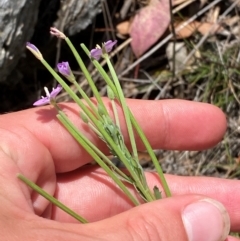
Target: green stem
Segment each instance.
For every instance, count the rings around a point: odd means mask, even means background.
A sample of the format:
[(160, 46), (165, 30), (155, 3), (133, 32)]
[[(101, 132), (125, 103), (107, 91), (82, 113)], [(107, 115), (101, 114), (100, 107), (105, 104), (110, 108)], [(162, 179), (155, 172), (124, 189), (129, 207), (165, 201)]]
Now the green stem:
[(88, 221), (79, 215), (69, 208), (52, 196), (45, 191), (37, 185), (27, 178), (21, 174), (18, 174), (17, 177), (27, 185), (33, 189), (35, 191), (41, 195), (49, 201), (67, 213), (74, 218), (82, 223), (88, 223)]
[(99, 120), (97, 120), (95, 116), (92, 113), (85, 105), (82, 101), (65, 82), (52, 68), (43, 58), (41, 61), (43, 64), (49, 71), (53, 76), (66, 91), (75, 102), (79, 105), (86, 115), (90, 118), (93, 123), (97, 128), (106, 141), (112, 148), (117, 154), (121, 161), (123, 161), (123, 162), (129, 171), (131, 171), (128, 163), (126, 159), (125, 161), (125, 157), (118, 148), (117, 146), (112, 139), (104, 129), (102, 126), (102, 125)]
[[(152, 160), (158, 174), (161, 182), (163, 186), (165, 192), (167, 197), (171, 196), (171, 193), (167, 183), (160, 165), (153, 151), (151, 146), (141, 128), (133, 115), (129, 109), (130, 118), (133, 125), (138, 134), (146, 148)], [(111, 80), (108, 75), (99, 63), (95, 60), (92, 60), (93, 63), (106, 82), (109, 87), (111, 88), (115, 95), (118, 100), (120, 100), (120, 98), (116, 87)], [(89, 55), (90, 54), (88, 50), (84, 44), (81, 44), (81, 46), (87, 55)]]
[(118, 178), (99, 156), (100, 151), (98, 151), (98, 153), (95, 152), (96, 148), (92, 148), (93, 146), (89, 140), (81, 133), (79, 131), (61, 110), (57, 116), (58, 118), (65, 127), (80, 145), (84, 146), (83, 147), (92, 157), (106, 172), (122, 190), (129, 198), (135, 205), (139, 205), (139, 203), (137, 200), (121, 181)]
[(95, 85), (94, 81), (92, 79), (90, 74), (82, 60), (76, 49), (72, 43), (71, 42), (69, 38), (65, 38), (65, 40), (75, 57), (77, 61), (89, 84), (98, 103), (102, 105), (104, 109), (104, 111), (107, 115), (107, 109), (106, 111), (105, 105), (104, 105), (98, 90)]
[[(93, 63), (108, 85), (111, 88), (119, 102), (122, 104), (121, 99), (120, 101), (120, 97), (124, 103), (123, 104), (125, 103), (125, 107), (124, 109), (126, 114), (126, 110), (128, 111), (122, 91), (118, 79), (114, 70), (113, 67), (112, 67), (113, 73), (112, 77), (113, 77), (114, 81), (115, 79), (114, 84), (108, 75), (102, 67), (96, 60), (92, 60)], [(136, 181), (136, 185), (142, 192), (146, 197), (147, 200), (154, 200), (153, 194), (152, 194), (147, 185), (145, 180), (144, 173), (140, 175), (142, 176), (141, 181), (137, 175), (136, 178), (132, 178)], [(89, 51), (84, 44), (81, 44), (81, 46), (87, 55), (89, 56), (90, 52)], [(132, 148), (135, 156), (139, 156), (137, 154), (136, 144), (134, 145), (133, 143), (133, 148)], [(131, 131), (128, 133), (132, 133), (130, 140), (133, 138), (133, 142), (134, 144), (135, 143), (133, 131), (129, 130)], [(135, 164), (141, 168), (137, 158), (135, 159), (134, 157), (135, 163)], [(123, 162), (129, 171), (130, 171), (132, 169), (130, 166), (130, 170), (129, 169), (129, 163), (125, 164), (125, 162)], [(132, 173), (137, 174), (133, 171), (131, 174), (132, 176)], [(112, 66), (112, 64), (110, 62), (110, 66)], [(127, 125), (129, 122), (129, 117), (128, 120)], [(130, 123), (130, 129), (131, 127), (131, 121)], [(122, 160), (121, 157), (120, 160)], [(118, 86), (119, 88), (116, 87)], [(121, 98), (120, 96), (121, 93)], [(143, 183), (140, 182), (142, 181)]]
[[(129, 162), (126, 158), (124, 154), (118, 147), (113, 140), (105, 130), (102, 125), (100, 121), (97, 121), (94, 123), (101, 134), (108, 144), (114, 151), (119, 158), (124, 164), (130, 173), (133, 179), (136, 183), (136, 185), (143, 194), (145, 194), (146, 198), (148, 201), (152, 201), (152, 197), (142, 184), (139, 179), (138, 176), (133, 169)], [(88, 113), (91, 119), (92, 118), (94, 121), (94, 118), (91, 113)], [(84, 148), (86, 147), (84, 146), (83, 146)], [(89, 111), (88, 109), (87, 111)]]
[(120, 127), (120, 123), (117, 110), (116, 104), (114, 100), (111, 100), (112, 107), (114, 115), (114, 117), (117, 127), (118, 125), (119, 131), (121, 128)]
[[(86, 106), (83, 102), (73, 91), (65, 82), (51, 67), (44, 59), (40, 61), (43, 63), (43, 64), (49, 71), (53, 76), (61, 85), (75, 102), (77, 103), (84, 112), (97, 128), (106, 141), (113, 149), (118, 155), (121, 160), (125, 159), (124, 155), (121, 152), (117, 147), (113, 140), (112, 139), (108, 134), (103, 127), (101, 123)], [(127, 163), (125, 160), (124, 163)]]
[(125, 98), (123, 94), (122, 89), (118, 80), (118, 78), (114, 69), (112, 65), (108, 56), (109, 55), (105, 55), (105, 58), (106, 60), (110, 71), (115, 85), (118, 93), (119, 99), (120, 102), (122, 107), (126, 123), (130, 140), (131, 145), (133, 153), (133, 157), (137, 162), (138, 158), (138, 154), (135, 139), (132, 127), (131, 121), (130, 121), (128, 109), (126, 103)]
[(129, 109), (129, 111), (130, 117), (134, 127), (136, 130), (146, 148), (152, 160), (158, 174), (162, 185), (164, 190), (167, 197), (170, 197), (171, 195), (171, 193), (166, 180), (163, 172), (158, 160), (157, 159), (155, 153), (154, 153), (152, 148), (144, 133), (133, 115)]
[[(110, 159), (104, 154), (93, 144), (88, 139), (83, 136), (84, 139), (87, 144), (94, 150), (96, 154), (104, 160), (106, 164), (110, 166), (114, 171), (126, 181), (130, 183), (132, 183), (132, 182), (126, 174), (121, 171), (118, 167), (114, 165)], [(101, 136), (101, 134), (91, 122), (88, 123), (88, 124), (91, 129), (99, 136)], [(80, 134), (78, 135), (83, 135), (79, 132)]]
[(110, 71), (112, 78), (116, 88), (123, 111), (128, 131), (128, 133), (133, 153), (133, 157), (132, 159), (134, 160), (135, 164), (140, 172), (138, 178), (139, 182), (144, 186), (145, 191), (142, 193), (146, 195), (146, 199), (148, 199), (148, 201), (152, 199), (154, 200), (154, 197), (151, 192), (147, 184), (143, 170), (140, 164), (139, 165), (138, 154), (134, 134), (131, 121), (130, 119), (129, 112), (124, 95), (123, 94), (118, 78), (109, 58), (109, 57), (106, 53), (104, 56), (107, 62), (108, 67)]
[(97, 108), (92, 102), (90, 99), (79, 85), (77, 82), (78, 81), (74, 81), (73, 83), (74, 85), (77, 89), (82, 97), (86, 102), (90, 108), (99, 120), (100, 118), (101, 120), (101, 117), (98, 112), (97, 109)]
[[(132, 168), (127, 160), (125, 160), (126, 158), (122, 152), (121, 154), (121, 150), (119, 150), (112, 139), (104, 129), (101, 124), (99, 120), (97, 120), (95, 116), (93, 114), (85, 105), (66, 83), (65, 82), (51, 67), (44, 59), (40, 59), (43, 64), (49, 71), (53, 76), (62, 86), (68, 93), (71, 97), (82, 109), (85, 113), (91, 120), (98, 129), (106, 141), (112, 148), (116, 154), (119, 158), (124, 164), (129, 171), (132, 177), (136, 183), (136, 185), (143, 194), (145, 193), (146, 195), (146, 199), (148, 196), (148, 200), (152, 201), (152, 195), (149, 196), (149, 191), (146, 191), (144, 187), (145, 185), (143, 186), (135, 172), (132, 169)], [(112, 89), (117, 97), (119, 96), (117, 91), (114, 85)]]
[[(65, 90), (70, 96), (78, 105), (84, 112), (88, 117), (95, 125), (99, 127), (100, 126), (99, 121), (96, 117), (83, 102), (74, 92), (65, 82), (52, 68), (43, 58), (41, 61), (42, 63), (48, 70), (58, 82)], [(102, 128), (101, 129), (102, 131), (106, 131)]]

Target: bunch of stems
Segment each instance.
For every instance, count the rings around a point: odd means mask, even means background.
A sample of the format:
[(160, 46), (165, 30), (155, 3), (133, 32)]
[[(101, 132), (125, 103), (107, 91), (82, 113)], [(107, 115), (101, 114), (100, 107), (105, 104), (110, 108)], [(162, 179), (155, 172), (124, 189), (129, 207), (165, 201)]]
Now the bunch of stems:
[[(93, 80), (82, 59), (68, 37), (66, 37), (63, 33), (59, 32), (58, 36), (64, 39), (70, 48), (78, 63), (81, 70), (85, 76), (96, 100), (97, 104), (93, 103), (91, 99), (87, 96), (78, 83), (72, 73), (68, 78), (79, 92), (75, 93), (63, 79), (44, 59), (41, 54), (33, 52), (36, 56), (49, 71), (52, 75), (80, 108), (80, 117), (98, 136), (101, 140), (105, 142), (108, 147), (111, 154), (120, 161), (121, 161), (126, 169), (124, 172), (115, 165), (110, 158), (106, 155), (92, 143), (86, 137), (72, 122), (63, 111), (53, 97), (50, 102), (57, 110), (57, 117), (64, 126), (75, 139), (91, 156), (95, 161), (112, 179), (131, 201), (136, 206), (141, 203), (140, 199), (130, 191), (126, 184), (131, 184), (137, 191), (144, 202), (150, 202), (155, 200), (161, 198), (161, 192), (156, 185), (151, 191), (147, 183), (144, 171), (139, 161), (137, 148), (136, 139), (140, 138), (151, 158), (157, 172), (164, 191), (168, 198), (171, 194), (160, 165), (150, 144), (138, 123), (127, 105), (123, 92), (116, 73), (108, 55), (107, 51), (104, 51), (104, 43), (102, 49), (102, 56), (107, 62), (109, 73), (104, 70), (97, 60), (91, 57), (91, 53), (84, 44), (80, 45), (90, 59), (106, 83), (108, 96), (113, 112), (113, 119), (109, 114), (105, 105)], [(88, 222), (77, 214), (70, 212), (64, 208), (51, 196), (46, 196), (42, 190), (25, 177), (19, 174), (19, 178), (36, 191), (58, 206), (81, 222)], [(121, 128), (117, 106), (121, 107), (127, 129), (131, 146), (129, 150), (125, 144)]]

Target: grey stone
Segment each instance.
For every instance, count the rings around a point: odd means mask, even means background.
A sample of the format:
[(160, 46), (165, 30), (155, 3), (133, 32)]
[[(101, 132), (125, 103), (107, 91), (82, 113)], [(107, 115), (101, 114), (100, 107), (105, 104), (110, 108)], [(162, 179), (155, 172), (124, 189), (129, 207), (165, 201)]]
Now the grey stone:
[(76, 0), (71, 0), (67, 1), (62, 1), (61, 3), (61, 7), (58, 14), (59, 17), (55, 24), (56, 27), (64, 31), (67, 35), (71, 36), (87, 28), (92, 22), (96, 15), (102, 11), (101, 6), (101, 0), (80, 0), (82, 1)]
[(37, 18), (40, 0), (0, 0), (0, 82), (3, 82), (15, 67), (17, 64), (22, 54), (25, 49), (25, 45), (26, 41), (30, 39), (33, 33)]
[[(11, 78), (14, 78), (12, 71), (18, 72), (15, 68), (19, 60), (25, 51), (25, 43), (30, 40), (34, 32), (34, 28), (37, 22), (39, 5), (42, 0), (0, 0), (0, 82), (4, 82), (11, 73)], [(66, 34), (70, 36), (78, 33), (90, 25), (97, 14), (101, 12), (101, 4), (100, 0), (65, 0), (61, 2), (60, 9), (58, 13), (58, 18), (54, 25), (61, 30), (66, 32)], [(52, 4), (57, 4), (55, 0)], [(12, 83), (12, 79), (7, 81)]]

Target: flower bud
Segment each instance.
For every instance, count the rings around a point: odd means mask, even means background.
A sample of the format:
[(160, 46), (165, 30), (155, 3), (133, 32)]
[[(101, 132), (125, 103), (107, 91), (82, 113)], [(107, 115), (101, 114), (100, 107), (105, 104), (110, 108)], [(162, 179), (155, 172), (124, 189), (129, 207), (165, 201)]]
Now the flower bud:
[(73, 83), (75, 80), (75, 78), (72, 72), (68, 62), (61, 62), (63, 63), (58, 63), (57, 66), (59, 73), (60, 73), (64, 76), (71, 82)]
[(40, 60), (44, 59), (43, 58), (42, 54), (41, 53), (36, 46), (32, 44), (29, 42), (26, 43), (26, 48), (32, 52), (35, 56), (37, 58)]

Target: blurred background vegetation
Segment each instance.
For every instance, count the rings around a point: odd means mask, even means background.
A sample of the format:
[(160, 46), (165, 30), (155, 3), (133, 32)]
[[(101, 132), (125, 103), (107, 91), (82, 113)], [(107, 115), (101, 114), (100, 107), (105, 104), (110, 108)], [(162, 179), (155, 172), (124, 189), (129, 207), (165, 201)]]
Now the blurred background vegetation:
[[(240, 37), (239, 20), (240, 1), (230, 0), (209, 1), (205, 0), (175, 0), (170, 4), (169, 0), (162, 0), (167, 6), (169, 10), (158, 8), (159, 16), (164, 12), (163, 20), (166, 21), (166, 25), (159, 29), (160, 22), (151, 23), (154, 19), (153, 14), (147, 17), (149, 7), (153, 5), (153, 0), (123, 0), (81, 1), (86, 5), (77, 7), (78, 1), (49, 0), (51, 1), (40, 1), (38, 9), (37, 18), (30, 41), (38, 47), (48, 62), (54, 67), (60, 61), (69, 61), (79, 82), (88, 95), (92, 94), (73, 57), (64, 42), (50, 36), (49, 31), (50, 26), (56, 26), (67, 34), (78, 49), (98, 86), (102, 95), (106, 95), (106, 87), (91, 65), (88, 56), (85, 56), (80, 47), (80, 43), (85, 43), (89, 49), (109, 39), (118, 39), (118, 46), (114, 52), (112, 58), (126, 97), (131, 98), (156, 100), (167, 99), (181, 99), (211, 103), (222, 109), (226, 114), (228, 122), (228, 129), (223, 141), (213, 148), (205, 151), (175, 151), (155, 150), (165, 172), (181, 175), (204, 175), (240, 179), (240, 119), (239, 115), (240, 97), (240, 80), (239, 76), (240, 68)], [(56, 85), (55, 81), (39, 62), (29, 53), (24, 50), (21, 55), (12, 75), (5, 80), (0, 82), (0, 112), (4, 113), (21, 110), (32, 107), (32, 103), (42, 95), (43, 86), (51, 88)], [(143, 166), (147, 169), (152, 169), (150, 158), (144, 153), (140, 153)], [(156, 34), (157, 31), (158, 35), (151, 43), (139, 50), (138, 47), (152, 37), (147, 34)], [(71, 101), (64, 93), (59, 96), (59, 101)], [(140, 32), (132, 25), (134, 21), (139, 21)], [(146, 20), (142, 21), (146, 13)], [(134, 34), (132, 30), (136, 30)]]

